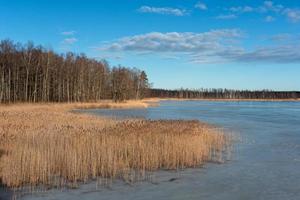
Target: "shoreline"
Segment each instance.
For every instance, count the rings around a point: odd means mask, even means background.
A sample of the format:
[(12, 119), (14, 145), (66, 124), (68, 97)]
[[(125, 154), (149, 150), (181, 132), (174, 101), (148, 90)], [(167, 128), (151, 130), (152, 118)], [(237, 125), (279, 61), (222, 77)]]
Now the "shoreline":
[(149, 100), (150, 101), (187, 101), (210, 101), (227, 102), (300, 102), (300, 100), (299, 98), (295, 99), (294, 98), (292, 99), (223, 99), (199, 98), (162, 98), (146, 98), (145, 101)]
[(10, 103), (6, 104), (4, 103), (0, 103), (0, 108), (19, 107), (40, 107), (38, 106), (46, 107), (50, 106), (56, 108), (62, 107), (62, 109), (72, 111), (72, 109), (98, 109), (96, 108), (103, 109), (127, 109), (142, 108), (146, 108), (154, 106), (158, 106), (160, 101), (205, 101), (228, 102), (300, 102), (300, 98), (294, 99), (228, 99), (196, 98), (146, 98), (139, 100), (127, 100), (123, 102), (114, 102), (111, 100), (101, 100), (97, 102), (35, 102), (37, 103), (29, 102), (24, 102)]

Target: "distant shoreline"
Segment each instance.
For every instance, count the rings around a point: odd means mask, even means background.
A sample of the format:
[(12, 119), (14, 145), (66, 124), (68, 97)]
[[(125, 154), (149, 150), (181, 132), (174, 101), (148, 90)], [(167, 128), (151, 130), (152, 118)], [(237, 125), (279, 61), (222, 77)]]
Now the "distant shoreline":
[(166, 100), (175, 101), (218, 101), (235, 102), (271, 102), (296, 102), (300, 101), (300, 98), (294, 99), (296, 98), (282, 99), (224, 99), (202, 98), (147, 98), (143, 100), (146, 101), (168, 101)]

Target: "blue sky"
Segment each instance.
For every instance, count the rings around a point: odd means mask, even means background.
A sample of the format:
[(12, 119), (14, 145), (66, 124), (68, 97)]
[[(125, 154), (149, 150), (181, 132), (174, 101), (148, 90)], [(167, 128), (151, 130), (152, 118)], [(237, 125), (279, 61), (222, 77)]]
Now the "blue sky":
[(193, 0), (118, 0), (87, 0), (83, 1), (59, 0), (12, 0), (8, 1), (0, 0), (0, 39), (10, 38), (15, 41), (24, 43), (29, 40), (37, 44), (41, 44), (60, 53), (71, 51), (78, 53), (85, 53), (89, 57), (99, 59), (107, 59), (111, 65), (121, 64), (146, 70), (150, 80), (155, 88), (218, 88), (251, 89), (300, 90), (300, 2), (296, 0), (267, 1), (249, 0), (240, 1), (236, 0), (205, 0), (201, 1)]

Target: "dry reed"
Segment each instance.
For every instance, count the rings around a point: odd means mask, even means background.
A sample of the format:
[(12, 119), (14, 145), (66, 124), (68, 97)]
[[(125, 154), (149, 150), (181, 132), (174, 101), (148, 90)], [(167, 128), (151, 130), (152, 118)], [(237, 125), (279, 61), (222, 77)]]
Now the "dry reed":
[(79, 182), (85, 182), (99, 177), (104, 178), (119, 178), (129, 181), (132, 171), (137, 172), (142, 175), (146, 172), (161, 169), (176, 169), (190, 167), (196, 167), (210, 161), (219, 161), (223, 159), (224, 152), (230, 144), (230, 137), (214, 127), (196, 121), (162, 120), (153, 121), (149, 120), (130, 120), (116, 121), (111, 119), (67, 112), (69, 110), (74, 108), (109, 107), (126, 107), (139, 106), (144, 107), (145, 103), (114, 104), (107, 102), (99, 104), (59, 104), (2, 106), (0, 108), (0, 181), (6, 186), (15, 188), (23, 186), (36, 186), (41, 184), (51, 186), (63, 186)]

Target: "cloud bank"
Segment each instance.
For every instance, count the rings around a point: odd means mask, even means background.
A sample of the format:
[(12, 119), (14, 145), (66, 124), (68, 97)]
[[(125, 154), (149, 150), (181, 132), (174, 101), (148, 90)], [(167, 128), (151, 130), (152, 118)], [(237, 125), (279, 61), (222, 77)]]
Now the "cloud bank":
[[(198, 63), (208, 63), (231, 62), (243, 62), (247, 63), (252, 62), (283, 63), (300, 63), (300, 51), (297, 50), (300, 48), (300, 43), (295, 42), (291, 44), (275, 44), (264, 47), (261, 47), (253, 49), (247, 49), (240, 45), (243, 38), (243, 32), (237, 29), (221, 29), (219, 30), (213, 30), (206, 32), (199, 33), (189, 32), (168, 32), (170, 33), (153, 32), (144, 34), (121, 38), (99, 48), (101, 51), (118, 52), (152, 53), (154, 54), (158, 53), (162, 55), (166, 54), (183, 55), (191, 62)], [(283, 40), (286, 35), (278, 35), (273, 38)]]
[(182, 32), (184, 33), (176, 32), (163, 33), (157, 32), (153, 32), (141, 35), (136, 35), (131, 37), (127, 37), (119, 39), (112, 43), (108, 45), (103, 47), (103, 49), (113, 51), (138, 51), (165, 52), (192, 52), (215, 49), (221, 48), (222, 44), (226, 42), (226, 40), (231, 40), (240, 37), (241, 35), (240, 31), (235, 29), (225, 29), (223, 30), (215, 30), (207, 32), (202, 33)]

